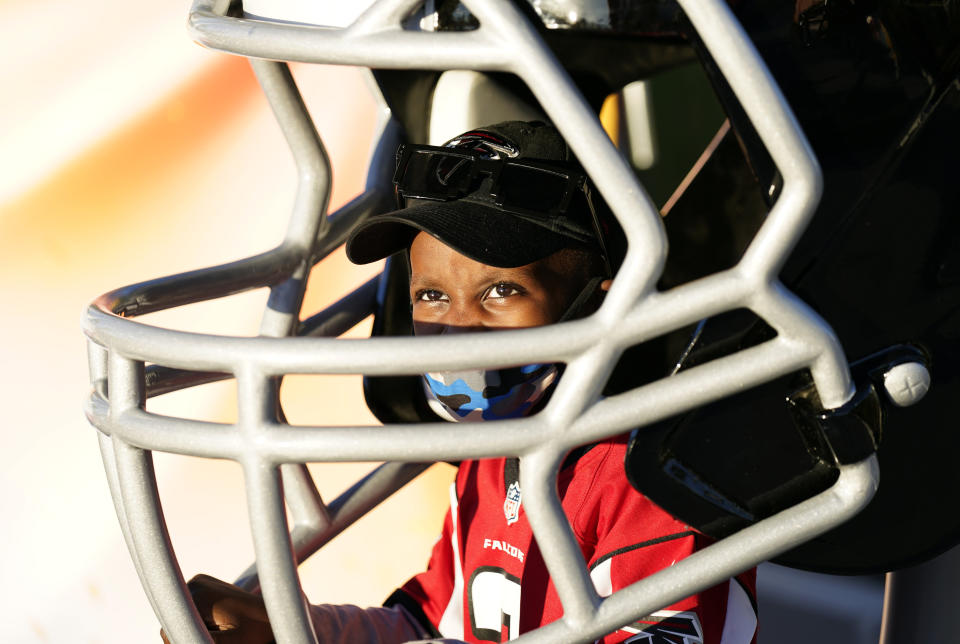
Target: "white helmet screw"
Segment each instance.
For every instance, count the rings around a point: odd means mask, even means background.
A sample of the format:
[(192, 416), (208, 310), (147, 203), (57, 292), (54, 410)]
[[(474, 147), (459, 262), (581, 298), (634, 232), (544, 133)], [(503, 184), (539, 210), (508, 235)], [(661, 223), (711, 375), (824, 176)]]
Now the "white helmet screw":
[(930, 373), (924, 365), (918, 362), (908, 362), (894, 366), (884, 374), (884, 386), (888, 395), (894, 404), (900, 407), (910, 406), (920, 401), (926, 394), (930, 386)]

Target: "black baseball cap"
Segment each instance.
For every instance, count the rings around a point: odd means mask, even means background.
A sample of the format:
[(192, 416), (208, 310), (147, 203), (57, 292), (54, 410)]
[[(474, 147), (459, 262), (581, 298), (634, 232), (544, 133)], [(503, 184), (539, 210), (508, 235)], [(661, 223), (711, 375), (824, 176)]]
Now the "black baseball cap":
[[(529, 264), (564, 248), (592, 248), (602, 252), (603, 242), (598, 237), (598, 225), (583, 171), (555, 127), (539, 122), (509, 121), (472, 130), (452, 139), (439, 149), (426, 146), (400, 146), (395, 182), (400, 200), (406, 207), (371, 217), (350, 234), (346, 246), (347, 255), (352, 262), (359, 264), (369, 263), (407, 249), (420, 231), (428, 233), (465, 256), (487, 265), (508, 268)], [(440, 195), (431, 193), (425, 199), (423, 187), (427, 181), (416, 174), (432, 173), (430, 179), (439, 187), (447, 187), (450, 176), (466, 177), (473, 180), (460, 182), (461, 191)], [(544, 203), (554, 201), (554, 207), (538, 208), (537, 195), (553, 195), (553, 187), (558, 192), (567, 192), (563, 205), (558, 207), (560, 196), (549, 197)], [(495, 167), (491, 172), (469, 172), (471, 162), (481, 167)], [(437, 166), (437, 157), (451, 156), (442, 160), (447, 166)], [(509, 190), (517, 194), (514, 198), (503, 199)], [(454, 156), (462, 152), (466, 155), (462, 160)], [(512, 176), (508, 186), (502, 178)]]

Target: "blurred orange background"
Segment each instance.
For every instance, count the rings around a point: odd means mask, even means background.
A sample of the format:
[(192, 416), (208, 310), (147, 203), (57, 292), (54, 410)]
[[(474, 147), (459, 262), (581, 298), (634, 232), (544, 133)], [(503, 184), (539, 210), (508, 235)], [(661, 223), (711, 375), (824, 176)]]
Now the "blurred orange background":
[[(188, 3), (124, 3), (108, 0), (93, 5), (46, 0), (30, 3), (0, 3), (0, 46), (8, 63), (1, 69), (6, 95), (0, 106), (0, 287), (2, 328), (4, 441), (0, 456), (0, 547), (5, 554), (0, 574), (0, 642), (143, 642), (157, 638), (158, 626), (126, 552), (102, 469), (95, 431), (82, 416), (82, 405), (89, 388), (80, 319), (85, 306), (98, 294), (126, 284), (241, 258), (270, 249), (282, 239), (295, 194), (294, 166), (279, 130), (246, 60), (204, 50), (190, 41), (185, 28)], [(439, 465), (325, 548), (300, 569), (311, 601), (379, 604), (396, 586), (423, 567), (440, 527), (453, 468)], [(177, 555), (187, 578), (200, 571), (231, 580), (253, 560), (240, 471), (233, 463), (157, 454), (156, 459), (161, 495)], [(335, 167), (331, 212), (361, 191), (377, 108), (359, 69), (295, 66), (294, 71)], [(286, 412), (295, 423), (375, 424), (363, 403), (358, 376), (289, 378), (282, 393)], [(149, 322), (185, 329), (240, 335), (256, 334), (266, 294), (255, 292), (150, 316)], [(152, 399), (150, 411), (230, 422), (235, 416), (235, 392), (228, 382)], [(370, 277), (379, 267), (353, 268), (340, 251), (321, 263), (313, 272), (303, 313), (315, 313)], [(372, 465), (346, 464), (311, 468), (325, 498), (346, 487)], [(368, 334), (368, 323), (350, 333)]]

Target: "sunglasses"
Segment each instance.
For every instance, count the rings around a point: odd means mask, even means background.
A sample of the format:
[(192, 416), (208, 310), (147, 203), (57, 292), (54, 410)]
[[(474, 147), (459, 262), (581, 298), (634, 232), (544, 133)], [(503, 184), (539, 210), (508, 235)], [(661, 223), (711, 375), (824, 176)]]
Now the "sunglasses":
[[(471, 195), (478, 196), (505, 211), (539, 219), (566, 213), (576, 192), (583, 194), (588, 207), (595, 241), (599, 244), (609, 271), (609, 259), (586, 176), (582, 171), (560, 167), (546, 162), (524, 159), (488, 159), (475, 150), (408, 144), (402, 144), (398, 150), (394, 182), (398, 204), (401, 208), (405, 199), (414, 198), (442, 201), (451, 201)], [(488, 192), (477, 195), (483, 185), (489, 185)], [(484, 184), (483, 180), (488, 177), (490, 183)]]
[(394, 182), (399, 197), (447, 201), (462, 198), (477, 191), (484, 176), (490, 176), (489, 197), (497, 207), (508, 211), (543, 215), (563, 213), (568, 209), (573, 193), (582, 187), (585, 179), (584, 174), (545, 163), (522, 159), (493, 160), (484, 158), (477, 151), (421, 145), (402, 145), (398, 151)]

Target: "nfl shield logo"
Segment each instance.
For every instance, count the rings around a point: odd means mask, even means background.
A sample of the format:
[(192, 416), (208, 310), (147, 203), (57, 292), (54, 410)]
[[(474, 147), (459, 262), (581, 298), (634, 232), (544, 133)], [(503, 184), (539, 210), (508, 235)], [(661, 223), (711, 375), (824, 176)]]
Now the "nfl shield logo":
[(507, 525), (511, 525), (518, 520), (519, 511), (521, 503), (521, 490), (518, 482), (511, 483), (506, 492), (506, 496), (503, 507)]

